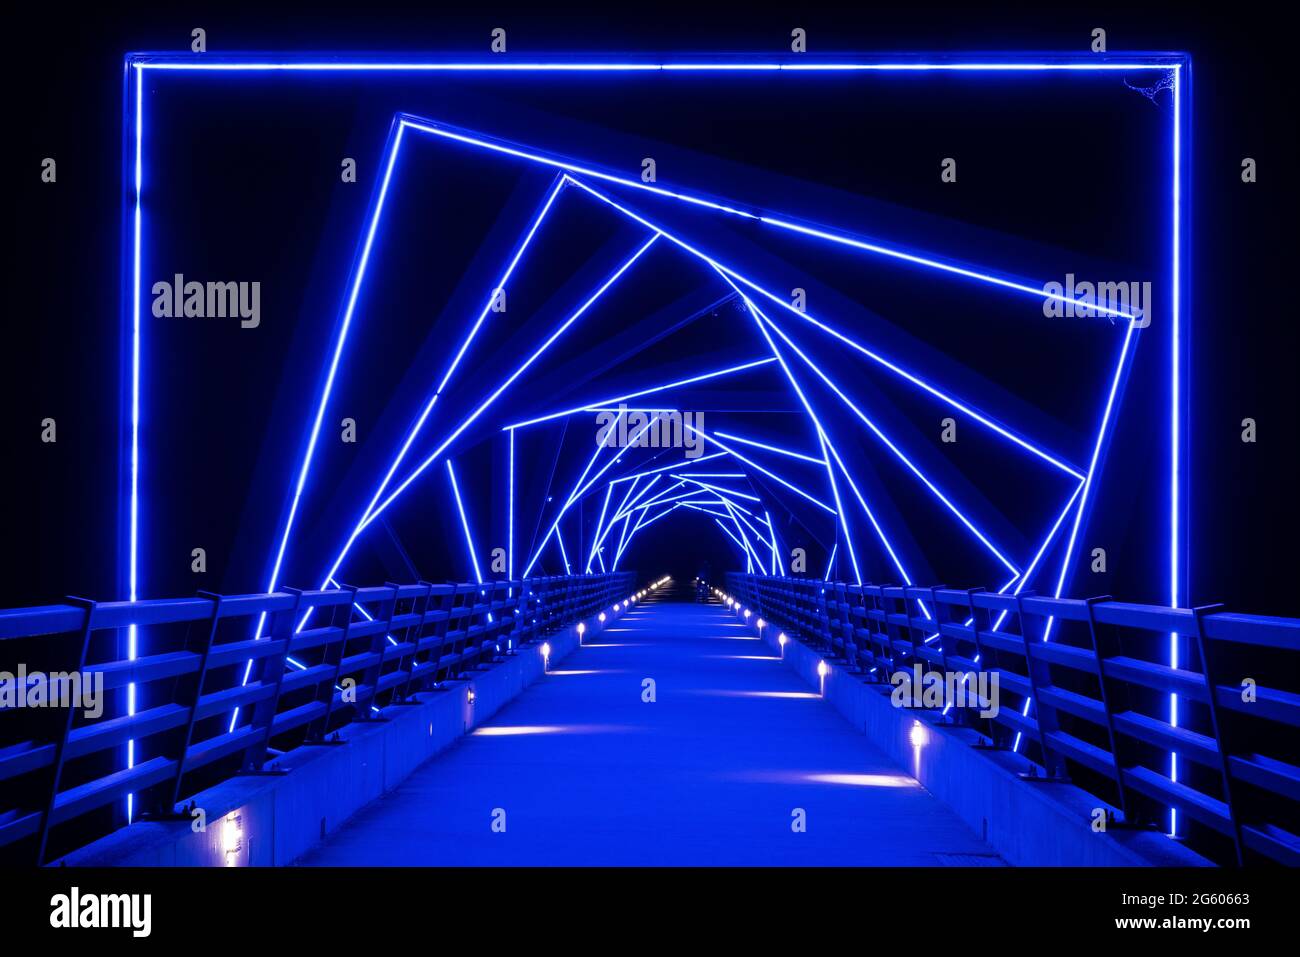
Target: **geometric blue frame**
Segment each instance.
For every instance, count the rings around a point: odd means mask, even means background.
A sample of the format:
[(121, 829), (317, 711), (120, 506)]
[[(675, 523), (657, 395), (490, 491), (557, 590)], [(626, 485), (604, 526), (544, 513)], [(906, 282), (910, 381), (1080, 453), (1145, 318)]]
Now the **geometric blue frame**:
[[(936, 56), (891, 56), (677, 57), (670, 61), (645, 57), (551, 57), (544, 61), (468, 60), (446, 55), (384, 59), (358, 56), (244, 55), (137, 53), (125, 57), (123, 161), (122, 404), (122, 472), (119, 519), (122, 562), (118, 572), (126, 599), (136, 601), (140, 594), (139, 554), (141, 447), (141, 368), (143, 352), (141, 319), (145, 117), (143, 92), (145, 71), (248, 72), (495, 72), (528, 74), (538, 72), (756, 72), (949, 71), (960, 72), (1119, 71), (1156, 70), (1171, 72), (1173, 101), (1169, 193), (1171, 333), (1169, 399), (1169, 603), (1176, 608), (1186, 597), (1190, 551), (1186, 532), (1189, 481), (1186, 427), (1189, 399), (1190, 297), (1188, 293), (1190, 220), (1184, 205), (1190, 186), (1190, 160), (1182, 145), (1190, 140), (1191, 59), (1185, 54)], [(128, 658), (136, 657), (137, 634), (133, 626), (128, 633)], [(1179, 651), (1176, 639), (1170, 635), (1170, 664), (1177, 667)], [(1178, 701), (1171, 695), (1170, 722), (1177, 725)], [(1170, 776), (1177, 780), (1177, 755), (1171, 753)], [(128, 692), (128, 712), (134, 713), (133, 685)], [(1171, 809), (1170, 831), (1177, 831), (1176, 817)], [(1075, 533), (1086, 504), (1080, 503)], [(129, 748), (128, 766), (134, 762)]]

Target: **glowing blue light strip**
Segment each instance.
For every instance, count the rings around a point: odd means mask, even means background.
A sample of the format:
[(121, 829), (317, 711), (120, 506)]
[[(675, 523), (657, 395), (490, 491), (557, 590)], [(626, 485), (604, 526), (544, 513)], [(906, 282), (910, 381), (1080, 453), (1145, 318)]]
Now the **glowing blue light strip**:
[[(1170, 489), (1170, 606), (1176, 608), (1180, 605), (1180, 524), (1181, 520), (1180, 477), (1182, 451), (1181, 434), (1181, 382), (1182, 350), (1180, 325), (1182, 197), (1181, 175), (1182, 71), (1175, 67), (1173, 83), (1172, 192), (1171, 307), (1171, 388)], [(1179, 668), (1178, 634), (1172, 632), (1169, 636), (1169, 661), (1172, 668)], [(1169, 701), (1169, 724), (1175, 728), (1179, 723), (1179, 700), (1177, 694), (1171, 693)], [(1170, 779), (1175, 783), (1178, 779), (1178, 753), (1172, 750), (1169, 757)], [(1170, 806), (1169, 811), (1169, 834), (1177, 837), (1178, 827), (1177, 808)]]
[(1131, 313), (1098, 305), (1093, 302), (1046, 291), (1045, 284), (1005, 278), (977, 269), (924, 256), (915, 255), (892, 247), (855, 238), (842, 231), (835, 232), (798, 224), (781, 218), (751, 213), (742, 209), (688, 194), (680, 193), (617, 175), (545, 156), (439, 126), (432, 121), (406, 117), (401, 120), (411, 128), (429, 134), (523, 159), (553, 168), (632, 188), (758, 222), (859, 250), (1030, 295), (1038, 299), (1056, 300), (1116, 318), (1135, 319)]
[[(825, 458), (830, 444), (819, 419), (777, 346), (768, 334), (753, 303), (726, 274), (719, 270), (719, 274), (742, 298), (756, 326), (780, 365), (815, 429)], [(827, 458), (826, 471), (833, 497), (836, 503), (836, 514), (844, 533), (847, 548), (857, 584), (863, 584), (848, 518), (844, 512), (833, 470)]]
[[(427, 401), (421, 413), (410, 429), (406, 438), (384, 477), (375, 491), (362, 516), (362, 521), (369, 517), (370, 513), (383, 494), (408, 452), (473, 342), (490, 312), (499, 290), (504, 290), (517, 267), (565, 184), (565, 179), (559, 178), (555, 183), (497, 283), (489, 293), (478, 316), (448, 366), (442, 379)], [(358, 285), (363, 277), (359, 275), (357, 279)]]
[(788, 336), (757, 307), (752, 307), (755, 314), (771, 328), (786, 344), (840, 399), (876, 436), (927, 488), (1008, 570), (1017, 575), (1019, 570), (930, 479), (875, 424), (807, 355), (794, 344)]
[(824, 581), (829, 581), (833, 572), (838, 546), (838, 542), (833, 544), (824, 578)]
[[(143, 227), (141, 209), (143, 105), (142, 100), (142, 70), (215, 71), (411, 71), (558, 72), (683, 71), (808, 71), (993, 72), (1173, 70), (1174, 82), (1172, 279), (1173, 328), (1171, 411), (1171, 606), (1179, 603), (1181, 469), (1180, 377), (1181, 193), (1181, 68), (1185, 57), (1158, 56), (1151, 59), (1051, 59), (967, 61), (841, 63), (812, 61), (729, 63), (689, 62), (485, 62), (445, 63), (351, 60), (322, 61), (282, 59), (223, 60), (209, 54), (192, 58), (170, 54), (128, 56), (136, 83), (135, 137), (135, 190), (133, 246), (131, 464), (128, 573), (131, 600), (137, 600), (140, 449), (140, 380), (141, 362), (139, 304)], [(129, 656), (135, 657), (137, 633), (134, 625), (128, 630)], [(1175, 636), (1171, 635), (1171, 664), (1178, 663)], [(1171, 699), (1171, 719), (1176, 720), (1176, 696)], [(133, 744), (128, 744), (129, 761), (133, 761)], [(1172, 770), (1176, 775), (1176, 757), (1171, 754)]]
[(588, 557), (585, 569), (585, 573), (590, 573), (591, 565), (597, 553), (596, 548), (598, 542), (603, 528), (608, 506), (614, 487), (612, 482), (606, 485), (606, 493), (603, 500), (602, 506), (597, 525), (596, 534), (593, 538), (592, 547)]
[[(599, 479), (607, 471), (618, 461), (618, 455), (613, 456), (584, 486), (584, 480), (605, 446), (597, 445), (596, 449), (579, 478), (573, 490), (560, 510), (552, 526), (523, 571), (523, 576), (527, 577), (552, 533), (558, 529), (559, 523), (570, 507), (584, 495)], [(656, 425), (660, 417), (656, 414), (628, 440), (633, 445), (640, 436)]]
[(507, 578), (514, 580), (514, 526), (515, 504), (515, 435), (514, 430), (510, 430), (509, 435), (508, 460), (508, 468), (507, 557)]
[(446, 464), (448, 476), (460, 518), (466, 546), (471, 562), (476, 582), (482, 585), (483, 579), (475, 545), (467, 515), (457, 482), (452, 461), (448, 457)]
[(730, 473), (682, 473), (673, 477), (700, 479), (705, 478), (713, 478), (748, 479), (747, 473), (739, 472), (734, 472)]
[[(772, 362), (771, 357), (761, 359), (683, 379), (620, 396), (599, 400), (576, 407), (516, 423), (505, 428), (522, 428), (582, 412), (591, 411), (601, 407), (611, 407), (630, 400), (651, 394), (752, 369)], [(647, 410), (630, 410), (626, 411), (672, 411), (667, 409)]]
[[(289, 511), (266, 590), (270, 593), (275, 588), (316, 447), (325, 412), (332, 390), (364, 276), (368, 263), (401, 143), (404, 128), (399, 123), (390, 145), (383, 175), (345, 308), (339, 332), (299, 473)], [(265, 613), (259, 619), (256, 634), (259, 638), (265, 618)], [(338, 568), (337, 564), (326, 577), (332, 577)]]
[[(131, 447), (128, 582), (130, 602), (138, 601), (138, 563), (139, 487), (140, 457), (139, 453), (141, 360), (140, 291), (141, 285), (142, 197), (143, 77), (138, 65), (133, 72), (135, 88), (134, 213), (132, 313)], [(128, 660), (136, 660), (138, 648), (138, 626), (133, 624), (128, 627)], [(127, 688), (127, 714), (132, 717), (136, 712), (136, 683), (130, 681)], [(135, 742), (133, 738), (127, 740), (127, 769), (135, 767)], [(134, 794), (127, 795), (127, 822), (133, 822)]]
[(727, 489), (707, 482), (703, 482), (688, 475), (678, 474), (673, 474), (671, 477), (689, 481), (702, 487), (731, 496), (757, 502), (761, 501), (760, 497), (752, 494)]
[[(1098, 431), (1095, 440), (1087, 475), (1077, 492), (1079, 498), (1068, 542), (1063, 557), (1054, 594), (1055, 598), (1060, 598), (1064, 590), (1066, 579), (1073, 561), (1078, 533), (1080, 529), (1094, 475), (1103, 449), (1108, 442), (1111, 414), (1118, 391), (1128, 369), (1129, 349), (1135, 326), (1130, 322), (1125, 335)], [(1046, 643), (1050, 638), (1055, 618), (1048, 617), (1041, 640)], [(1033, 699), (1026, 696), (1021, 715), (1027, 715)], [(1013, 751), (1018, 749), (1022, 735), (1018, 733), (1013, 746)], [(1027, 634), (1022, 634), (1026, 643), (1032, 638)], [(1023, 621), (1021, 627), (1022, 633), (1026, 631)]]
[(835, 510), (806, 492), (775, 473), (759, 465), (718, 440), (715, 435), (708, 434), (683, 421), (683, 426), (703, 439), (711, 442), (750, 467), (776, 481), (828, 513), (836, 514)]
[[(823, 467), (827, 464), (821, 459), (761, 442), (718, 430), (714, 433), (720, 437), (749, 446), (763, 449), (778, 454), (803, 460)], [(774, 357), (764, 361), (775, 361)]]
[[(748, 511), (726, 496), (722, 496), (720, 500), (725, 504), (736, 510), (740, 519), (760, 543), (770, 548), (772, 543), (762, 535), (757, 526), (747, 515), (756, 518), (753, 513)], [(760, 557), (759, 564), (760, 568), (763, 567)]]
[(523, 577), (527, 578), (531, 570), (539, 559), (551, 537), (556, 532), (560, 522), (569, 508), (576, 499), (578, 489), (605, 447), (598, 444), (588, 460), (574, 488), (569, 494), (542, 540), (537, 545), (523, 572)]
[(745, 557), (747, 562), (750, 560), (747, 551), (739, 540), (723, 523), (719, 518), (715, 517), (715, 522), (722, 530), (737, 546)]
[[(572, 571), (561, 531), (557, 522), (554, 530), (556, 539), (558, 543), (566, 575), (571, 575)], [(528, 575), (525, 571), (525, 577)]]
[[(662, 474), (656, 474), (636, 495), (631, 501), (626, 509), (621, 509), (615, 520), (621, 517), (625, 517), (640, 499), (644, 497), (655, 484), (662, 478)], [(679, 487), (682, 483), (678, 482), (673, 488)]]
[(619, 552), (615, 560), (614, 566), (616, 571), (624, 549), (629, 545), (637, 533), (644, 528), (648, 527), (667, 515), (676, 510), (680, 503), (675, 503), (670, 507), (665, 509), (652, 518), (646, 518), (649, 514), (648, 512), (644, 514), (642, 520), (632, 531), (623, 547)]
[[(579, 480), (580, 488), (576, 488), (572, 494), (570, 504), (587, 493), (610, 468), (617, 464), (621, 457), (621, 453), (616, 455), (594, 476), (584, 484)], [(655, 412), (647, 423), (628, 439), (628, 445), (635, 447), (637, 440), (656, 425), (664, 413)], [(604, 446), (598, 446), (598, 450)]]
[(771, 520), (770, 512), (765, 510), (764, 516), (771, 536), (772, 552), (772, 575), (777, 576), (781, 570), (781, 566), (778, 557), (777, 536)]
[(736, 513), (730, 502), (723, 498), (724, 506), (737, 524), (737, 530), (746, 549), (750, 560), (760, 569), (763, 567), (761, 560), (756, 550), (751, 544), (748, 536), (740, 523)]
[(1098, 431), (1095, 439), (1090, 462), (1072, 527), (1065, 555), (1062, 561), (1054, 596), (1061, 597), (1068, 572), (1072, 563), (1075, 545), (1090, 491), (1102, 451), (1108, 440), (1112, 413), (1115, 400), (1127, 369), (1131, 343), (1135, 326), (1130, 323), (1123, 341)]
[[(607, 525), (604, 531), (598, 538), (596, 545), (599, 549), (618, 521), (630, 515), (631, 506), (628, 505), (628, 500), (637, 489), (641, 476), (634, 476), (614, 516)], [(633, 504), (644, 495), (652, 486), (656, 484), (661, 476), (656, 475), (633, 500)], [(611, 487), (621, 481), (617, 479), (610, 483)]]
[(684, 507), (710, 515), (725, 518), (730, 517), (724, 512), (719, 512), (707, 506), (708, 505), (697, 500), (688, 500), (681, 503)]
[(816, 60), (727, 62), (690, 61), (662, 62), (628, 60), (603, 62), (525, 61), (483, 61), (449, 62), (360, 60), (299, 60), (288, 57), (243, 60), (219, 59), (216, 54), (205, 54), (191, 59), (180, 53), (134, 53), (130, 57), (137, 69), (214, 72), (558, 72), (954, 72), (1124, 71), (1177, 69), (1178, 63), (1168, 56), (1146, 55), (1113, 60), (1041, 59), (1037, 60), (927, 61), (820, 62)]
[[(641, 471), (616, 478), (612, 480), (612, 485), (653, 474), (667, 472), (681, 467), (680, 462), (675, 462), (668, 465)], [(694, 460), (693, 464), (698, 464), (709, 460), (727, 456), (729, 452), (721, 451), (701, 456)], [(670, 412), (675, 410), (657, 410), (663, 412)]]
[(842, 342), (930, 394), (1034, 455), (1078, 479), (1083, 479), (1083, 474), (1060, 459), (1042, 450), (1013, 432), (977, 411), (971, 406), (951, 396), (864, 346), (805, 311), (801, 311), (761, 286), (709, 256), (693, 246), (635, 213), (579, 180), (570, 177), (570, 182), (634, 220), (651, 229), (658, 229), (665, 238), (701, 259), (730, 279), (747, 287)]
[(422, 473), (448, 449), (455, 440), (520, 376), (630, 268), (660, 237), (656, 233), (627, 260), (573, 313), (555, 330), (550, 337), (485, 400), (386, 498), (371, 513), (370, 517), (356, 526), (326, 576), (331, 577), (336, 573), (360, 533), (391, 505)]

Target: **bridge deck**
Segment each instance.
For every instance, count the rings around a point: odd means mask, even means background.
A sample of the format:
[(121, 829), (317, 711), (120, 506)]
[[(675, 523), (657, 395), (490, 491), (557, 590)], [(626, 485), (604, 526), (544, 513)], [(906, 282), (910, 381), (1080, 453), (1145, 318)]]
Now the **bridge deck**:
[[(929, 865), (952, 863), (1000, 863), (989, 846), (813, 693), (722, 607), (649, 599), (555, 666), (554, 670), (463, 741), (417, 770), (397, 789), (366, 808), (298, 863), (304, 865)], [(656, 679), (657, 702), (642, 702), (644, 678)], [(806, 811), (806, 833), (791, 830), (795, 808)], [(505, 810), (505, 833), (492, 831), (494, 808)]]

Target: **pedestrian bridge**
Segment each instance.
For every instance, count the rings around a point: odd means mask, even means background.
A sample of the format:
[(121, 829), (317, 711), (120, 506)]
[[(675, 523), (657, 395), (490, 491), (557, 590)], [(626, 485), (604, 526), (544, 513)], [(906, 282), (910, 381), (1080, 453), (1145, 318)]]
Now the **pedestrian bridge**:
[(445, 753), (423, 766), (297, 862), (306, 865), (694, 865), (1002, 863), (990, 846), (847, 722), (722, 603), (694, 604), (652, 595), (554, 666), (547, 676)]
[[(1225, 613), (954, 590), (860, 585), (734, 573), (724, 583), (638, 582), (629, 572), (457, 585), (422, 584), (139, 602), (69, 604), (0, 612), (0, 640), (17, 655), (40, 649), (45, 671), (30, 669), (23, 687), (51, 691), (61, 667), (100, 675), (110, 704), (93, 717), (76, 707), (5, 715), (26, 719), (33, 736), (0, 750), (0, 846), (13, 858), (71, 865), (1037, 865), (1046, 864), (1177, 865), (1296, 860), (1297, 769), (1264, 749), (1286, 747), (1300, 718), (1296, 695), (1238, 679), (1252, 660), (1295, 661), (1300, 621)], [(896, 694), (899, 673), (998, 677), (964, 701), (908, 702)], [(1208, 668), (1176, 669), (1137, 655), (1171, 630), (1193, 640)], [(171, 650), (132, 659), (113, 658), (109, 637), (133, 627), (174, 635)], [(1161, 722), (1162, 691), (1210, 714), (1213, 735)], [(111, 696), (131, 687), (151, 706), (121, 715)], [(1187, 836), (1171, 840), (1157, 824), (1171, 808), (1184, 817)], [(1186, 768), (1177, 782), (1157, 771), (1173, 747)], [(266, 615), (267, 635), (249, 640), (248, 623)], [(131, 742), (127, 768), (112, 761), (123, 742)], [(318, 612), (310, 627), (293, 628), (307, 608)], [(1051, 643), (1038, 636), (1049, 618), (1057, 628)]]

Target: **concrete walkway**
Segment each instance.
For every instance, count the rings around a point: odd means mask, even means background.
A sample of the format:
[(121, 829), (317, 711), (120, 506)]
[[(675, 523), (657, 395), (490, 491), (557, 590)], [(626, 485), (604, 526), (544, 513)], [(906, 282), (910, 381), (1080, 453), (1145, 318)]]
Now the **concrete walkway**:
[[(303, 865), (882, 865), (1000, 864), (990, 847), (902, 770), (894, 766), (778, 660), (722, 606), (648, 599), (585, 646), (553, 666), (553, 672), (461, 742), (420, 768), (397, 789), (369, 806), (297, 863)], [(657, 701), (643, 702), (643, 681), (652, 677)], [(801, 833), (792, 827), (801, 817), (807, 825)]]

